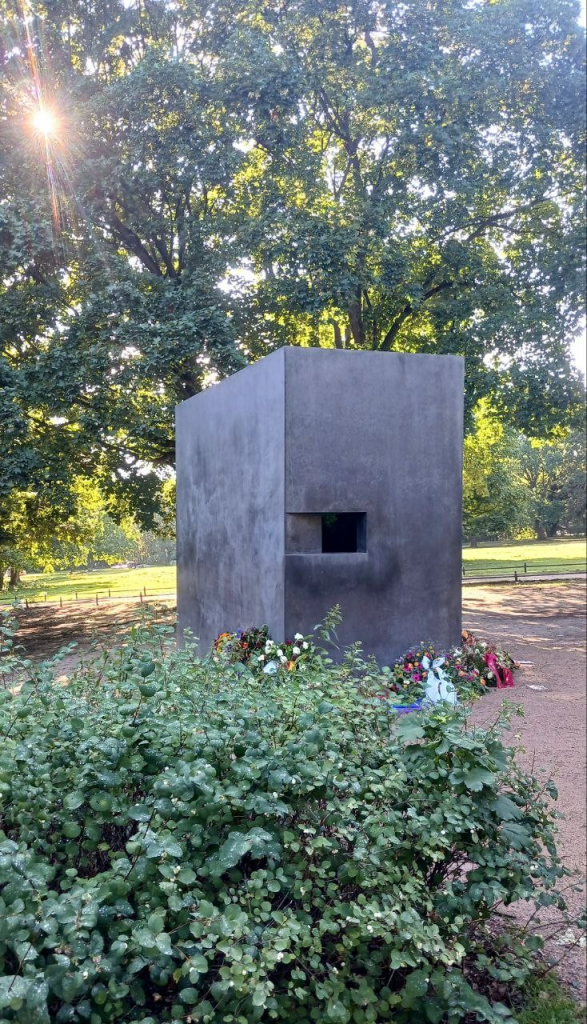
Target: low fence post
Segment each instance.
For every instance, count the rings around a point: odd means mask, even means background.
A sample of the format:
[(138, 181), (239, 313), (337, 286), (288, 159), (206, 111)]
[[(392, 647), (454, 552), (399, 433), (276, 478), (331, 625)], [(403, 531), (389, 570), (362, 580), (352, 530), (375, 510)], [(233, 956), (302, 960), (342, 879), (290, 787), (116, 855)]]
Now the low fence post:
[(515, 582), (518, 582), (518, 573), (516, 569), (514, 572), (514, 578)]

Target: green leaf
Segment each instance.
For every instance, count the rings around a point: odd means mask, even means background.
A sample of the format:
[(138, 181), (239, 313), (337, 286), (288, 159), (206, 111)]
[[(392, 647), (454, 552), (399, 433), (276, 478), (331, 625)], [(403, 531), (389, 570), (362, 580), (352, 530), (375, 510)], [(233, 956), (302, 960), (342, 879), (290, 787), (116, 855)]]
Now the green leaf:
[(164, 915), (161, 913), (152, 913), (147, 920), (147, 925), (150, 931), (155, 935), (161, 933), (164, 929)]
[(111, 811), (114, 802), (112, 796), (107, 792), (101, 792), (92, 794), (89, 800), (90, 806), (96, 811), (103, 813), (107, 813)]
[(263, 985), (256, 985), (253, 991), (252, 1002), (254, 1006), (264, 1006), (266, 1002), (267, 997), (266, 992), (266, 987)]
[(517, 823), (512, 822), (504, 823), (502, 831), (505, 835), (514, 849), (522, 850), (531, 845), (531, 837), (527, 828)]
[(407, 743), (414, 742), (425, 737), (425, 731), (419, 723), (416, 715), (404, 715), (398, 722), (395, 728), (395, 735), (400, 742)]
[(141, 822), (145, 822), (150, 819), (153, 809), (146, 804), (135, 804), (129, 809), (128, 814), (129, 818)]
[(179, 995), (182, 1002), (189, 1005), (193, 1005), (198, 1002), (200, 998), (200, 994), (195, 988), (191, 987), (186, 987), (180, 991)]
[(74, 810), (80, 807), (84, 802), (85, 797), (80, 791), (74, 791), (65, 796), (63, 801), (64, 807), (70, 810)]
[(63, 834), (68, 838), (76, 838), (81, 834), (81, 829), (80, 825), (76, 822), (65, 822), (62, 827)]
[(506, 795), (500, 794), (494, 803), (494, 809), (498, 817), (504, 821), (510, 821), (522, 818), (522, 812), (518, 806)]
[(464, 773), (463, 780), (466, 787), (472, 791), (477, 792), (481, 791), (484, 786), (493, 786), (497, 775), (479, 767), (475, 767)]

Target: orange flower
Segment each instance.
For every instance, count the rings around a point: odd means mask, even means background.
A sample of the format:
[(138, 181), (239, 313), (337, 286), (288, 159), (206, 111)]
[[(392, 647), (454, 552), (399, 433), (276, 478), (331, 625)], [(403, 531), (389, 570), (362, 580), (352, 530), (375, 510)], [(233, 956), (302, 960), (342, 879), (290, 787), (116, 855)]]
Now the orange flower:
[(292, 660), (287, 663), (287, 667), (288, 671), (291, 671), (295, 666), (295, 661)]

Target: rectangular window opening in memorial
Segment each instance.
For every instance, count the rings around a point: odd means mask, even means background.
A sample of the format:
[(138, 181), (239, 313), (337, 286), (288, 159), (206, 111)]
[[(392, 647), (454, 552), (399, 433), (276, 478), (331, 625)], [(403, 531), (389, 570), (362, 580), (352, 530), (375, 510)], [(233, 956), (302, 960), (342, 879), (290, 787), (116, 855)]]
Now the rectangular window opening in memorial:
[(344, 512), (342, 513), (322, 513), (321, 519), (322, 553), (366, 553), (366, 512)]
[(311, 513), (289, 513), (286, 518), (287, 553), (292, 554), (354, 554), (367, 552), (367, 517), (365, 512), (313, 512)]

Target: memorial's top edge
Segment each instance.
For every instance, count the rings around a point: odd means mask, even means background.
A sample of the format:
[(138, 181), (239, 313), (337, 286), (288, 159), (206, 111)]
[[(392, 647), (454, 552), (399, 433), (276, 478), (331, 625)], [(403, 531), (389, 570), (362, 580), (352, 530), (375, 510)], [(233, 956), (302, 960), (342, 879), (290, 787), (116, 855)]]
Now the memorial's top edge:
[(396, 362), (396, 364), (433, 361), (436, 365), (440, 359), (445, 366), (450, 362), (464, 370), (464, 357), (452, 354), (388, 352), (354, 349), (343, 349), (301, 346), (282, 346), (258, 360), (248, 364), (233, 374), (220, 380), (209, 388), (176, 406), (176, 411), (199, 398), (209, 390), (213, 391), (230, 385), (231, 381), (237, 378), (241, 379), (243, 374), (257, 373), (261, 367), (282, 360), (284, 371), (286, 364), (292, 360), (297, 362), (315, 359), (326, 360), (347, 358), (364, 362), (368, 359), (372, 361), (386, 359), (389, 363)]

